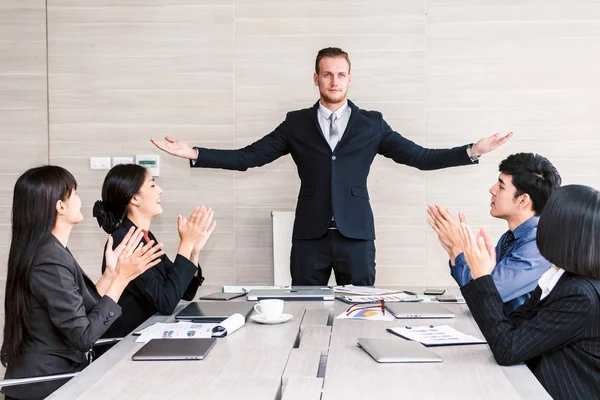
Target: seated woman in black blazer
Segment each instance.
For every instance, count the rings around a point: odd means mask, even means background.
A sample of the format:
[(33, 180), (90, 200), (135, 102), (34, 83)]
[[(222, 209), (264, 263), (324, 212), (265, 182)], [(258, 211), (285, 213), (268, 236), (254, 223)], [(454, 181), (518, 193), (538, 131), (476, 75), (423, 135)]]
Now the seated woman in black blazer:
[(557, 189), (551, 196), (539, 220), (537, 235), (537, 245), (541, 254), (554, 266), (540, 278), (539, 284), (528, 301), (509, 315), (504, 315), (502, 300), (490, 275), (495, 263), (494, 247), (483, 230), (475, 237), (464, 221), (461, 225), (461, 234), (465, 249), (465, 256), (473, 274), (474, 281), (460, 288), (471, 311), (499, 364), (508, 365), (525, 362), (551, 396), (555, 399), (600, 399), (600, 192), (590, 187), (579, 185), (568, 185)]
[[(119, 301), (123, 316), (108, 329), (103, 337), (122, 337), (128, 334), (156, 312), (167, 315), (172, 313), (180, 300), (192, 300), (204, 279), (198, 261), (199, 253), (215, 228), (216, 221), (212, 221), (213, 209), (196, 208), (192, 213), (189, 219), (178, 216), (178, 226), (180, 241), (177, 255), (172, 262), (165, 254), (158, 265), (140, 276), (129, 284)], [(161, 198), (162, 191), (145, 168), (134, 164), (123, 164), (113, 167), (108, 173), (102, 186), (102, 201), (96, 201), (93, 212), (100, 226), (114, 237), (113, 246), (117, 246), (131, 227), (138, 227), (143, 229), (145, 235), (142, 241), (157, 240), (149, 230), (152, 219), (162, 213)]]
[[(113, 250), (111, 245), (105, 253), (107, 268), (95, 286), (81, 268), (67, 247), (72, 228), (84, 219), (81, 213), (81, 201), (76, 191), (77, 183), (69, 171), (57, 166), (44, 166), (31, 169), (18, 178), (14, 188), (12, 215), (12, 236), (9, 253), (6, 289), (4, 338), (1, 351), (1, 362), (6, 367), (5, 379), (55, 375), (80, 371), (90, 363), (94, 343), (122, 313), (117, 301), (128, 283), (140, 274), (157, 263), (162, 253), (159, 244), (153, 247), (153, 242), (134, 252), (143, 236), (143, 231), (130, 230), (122, 243)], [(43, 399), (64, 384), (65, 379), (41, 383), (6, 387), (2, 389), (8, 399)]]

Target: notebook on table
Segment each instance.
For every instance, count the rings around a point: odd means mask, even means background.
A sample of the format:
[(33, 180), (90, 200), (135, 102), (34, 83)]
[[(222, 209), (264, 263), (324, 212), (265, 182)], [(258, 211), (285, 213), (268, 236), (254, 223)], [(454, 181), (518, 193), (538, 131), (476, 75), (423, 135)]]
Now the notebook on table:
[(401, 302), (399, 303), (386, 303), (385, 306), (388, 311), (397, 318), (408, 319), (422, 319), (452, 318), (456, 315), (441, 305), (432, 303), (413, 303)]
[(217, 340), (213, 338), (206, 338), (200, 339), (196, 338), (190, 339), (183, 338), (181, 339), (153, 339), (148, 342), (137, 352), (132, 356), (132, 360), (136, 361), (169, 360), (200, 360), (204, 359)]
[(234, 314), (239, 313), (246, 319), (252, 313), (254, 304), (252, 304), (245, 302), (215, 302), (208, 301), (204, 302), (193, 302), (189, 304), (180, 312), (174, 317), (178, 320), (184, 320), (197, 322), (216, 323), (220, 323)]
[(419, 343), (414, 341), (392, 339), (358, 338), (357, 345), (363, 349), (376, 361), (382, 363), (410, 363), (433, 362), (443, 362), (442, 358)]
[(330, 301), (334, 300), (334, 292), (332, 288), (328, 287), (299, 286), (281, 289), (269, 289), (265, 290), (259, 289), (248, 291), (247, 300), (254, 301), (265, 299), (299, 300), (311, 300)]

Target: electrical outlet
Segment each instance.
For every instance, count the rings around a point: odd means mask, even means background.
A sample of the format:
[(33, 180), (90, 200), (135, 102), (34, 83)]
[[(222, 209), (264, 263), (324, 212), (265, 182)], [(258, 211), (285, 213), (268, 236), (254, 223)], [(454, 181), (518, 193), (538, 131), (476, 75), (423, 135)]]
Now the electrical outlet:
[(111, 158), (109, 157), (91, 157), (90, 160), (90, 169), (97, 169), (106, 170), (110, 169), (111, 165)]
[(120, 164), (133, 164), (134, 162), (134, 158), (132, 157), (127, 157), (121, 156), (119, 157), (113, 157), (112, 159), (112, 163), (113, 167)]

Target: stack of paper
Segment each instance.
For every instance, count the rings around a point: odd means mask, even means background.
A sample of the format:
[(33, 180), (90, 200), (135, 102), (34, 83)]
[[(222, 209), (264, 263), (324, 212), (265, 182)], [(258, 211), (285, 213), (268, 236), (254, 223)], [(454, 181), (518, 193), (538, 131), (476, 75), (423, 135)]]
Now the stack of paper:
[(398, 327), (387, 329), (389, 332), (407, 339), (417, 341), (427, 346), (461, 345), (468, 344), (485, 344), (486, 341), (470, 335), (465, 334), (447, 325), (437, 326), (429, 325), (431, 326), (412, 326)]
[(385, 295), (403, 293), (403, 290), (387, 289), (383, 289), (371, 287), (365, 287), (350, 285), (343, 285), (334, 287), (334, 293), (338, 294), (360, 296), (370, 296)]
[(156, 323), (136, 333), (141, 335), (134, 341), (140, 343), (146, 343), (152, 339), (157, 339), (198, 338), (211, 338), (213, 328), (218, 324), (183, 322), (179, 322), (175, 323)]
[(231, 334), (240, 328), (245, 324), (245, 319), (240, 313), (235, 313), (220, 323), (198, 323), (188, 322), (166, 323), (156, 323), (144, 329), (134, 333), (134, 335), (141, 335), (134, 341), (140, 343), (146, 343), (152, 339), (167, 339), (224, 337)]
[(365, 295), (336, 295), (336, 298), (344, 302), (349, 303), (377, 302), (381, 300), (388, 302), (418, 302), (423, 300), (415, 296), (402, 293), (397, 294), (379, 295), (363, 296)]
[(335, 286), (334, 289), (334, 293), (336, 294), (336, 298), (344, 302), (351, 303), (376, 302), (382, 300), (393, 302), (410, 301), (423, 301), (414, 294), (411, 294), (402, 290), (392, 289), (385, 289), (370, 287), (363, 287), (351, 285)]

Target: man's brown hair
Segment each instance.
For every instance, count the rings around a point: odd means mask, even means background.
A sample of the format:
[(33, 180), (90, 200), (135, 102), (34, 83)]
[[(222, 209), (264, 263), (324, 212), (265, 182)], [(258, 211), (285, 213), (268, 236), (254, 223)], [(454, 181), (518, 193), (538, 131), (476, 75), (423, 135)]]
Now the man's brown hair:
[(341, 49), (336, 47), (329, 47), (320, 50), (317, 55), (315, 63), (315, 71), (318, 75), (320, 73), (319, 64), (322, 58), (327, 57), (338, 58), (342, 57), (346, 59), (349, 67), (349, 71), (350, 73), (351, 63), (349, 57), (347, 53)]

